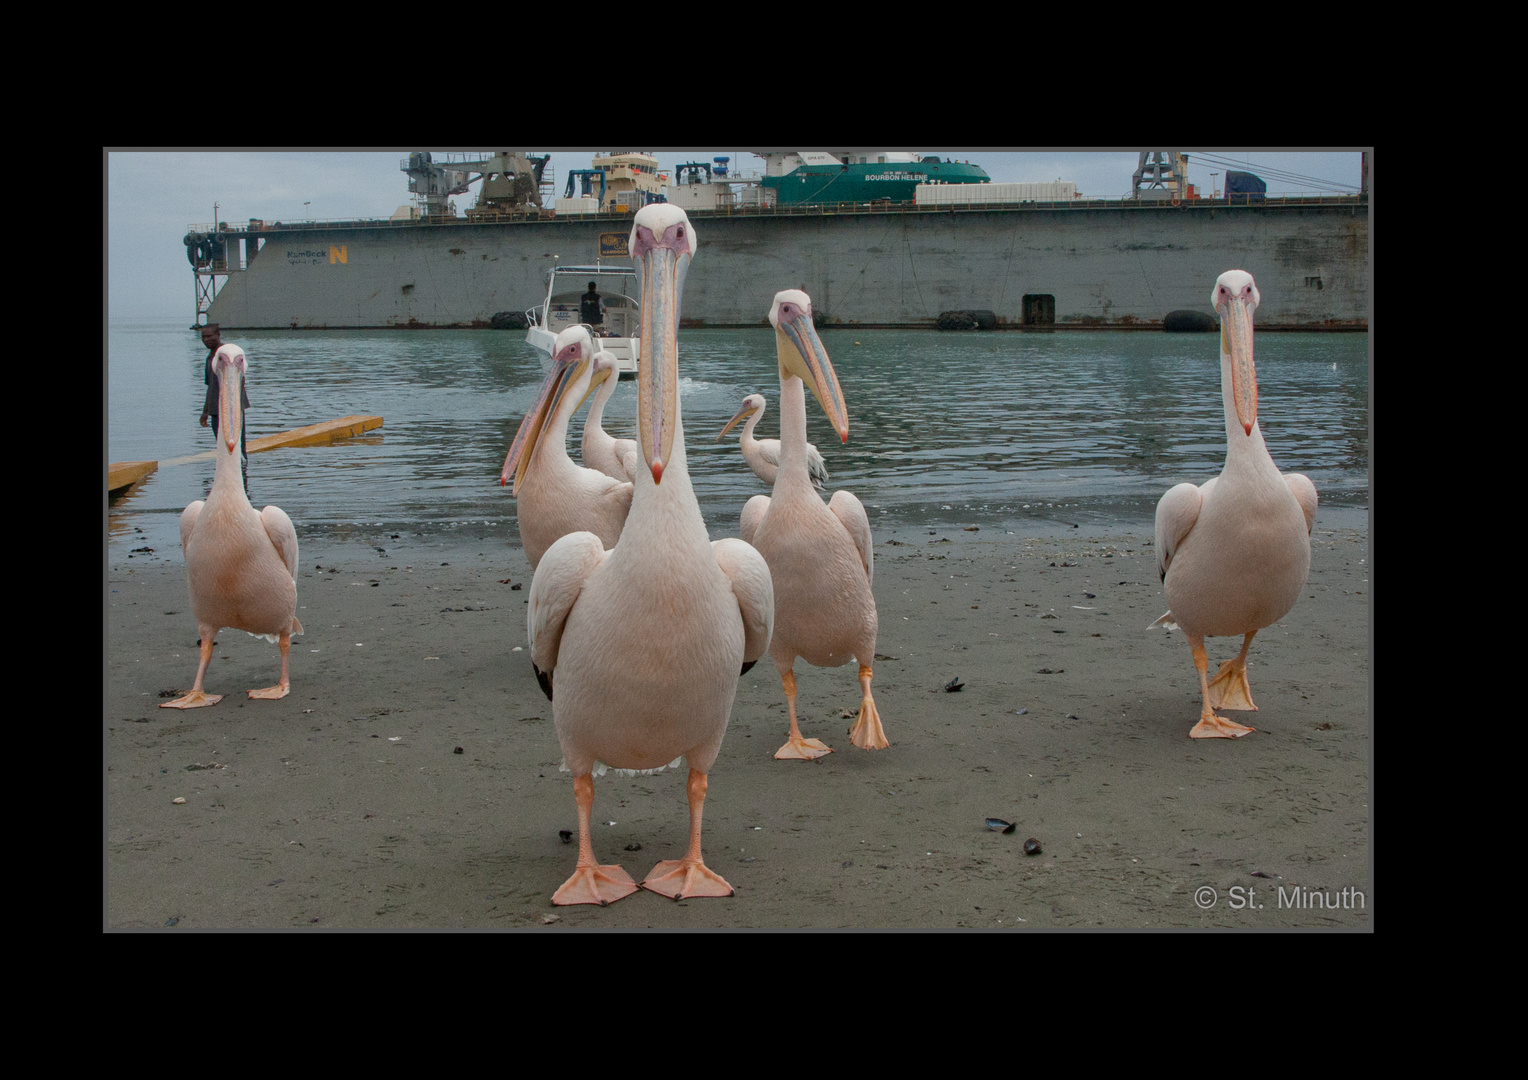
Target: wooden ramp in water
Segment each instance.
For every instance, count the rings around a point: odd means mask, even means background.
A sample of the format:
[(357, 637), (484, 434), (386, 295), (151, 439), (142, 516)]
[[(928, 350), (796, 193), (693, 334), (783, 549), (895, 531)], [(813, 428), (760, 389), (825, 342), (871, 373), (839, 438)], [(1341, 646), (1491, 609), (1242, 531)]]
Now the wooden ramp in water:
[(139, 461), (111, 463), (108, 468), (108, 492), (112, 493), (126, 488), (140, 481), (157, 469), (158, 461)]
[(251, 440), (247, 447), (247, 453), (256, 453), (283, 447), (317, 445), (355, 436), (384, 425), (381, 416), (352, 415), (335, 420), (307, 426), (287, 432)]
[[(339, 419), (306, 426), (290, 431), (251, 440), (246, 448), (248, 453), (256, 453), (278, 448), (317, 445), (355, 436), (384, 425), (381, 416), (350, 415)], [(108, 493), (116, 493), (142, 480), (157, 469), (159, 462), (155, 461), (110, 463), (108, 467)], [(212, 458), (211, 451), (171, 460), (165, 464), (179, 464)]]

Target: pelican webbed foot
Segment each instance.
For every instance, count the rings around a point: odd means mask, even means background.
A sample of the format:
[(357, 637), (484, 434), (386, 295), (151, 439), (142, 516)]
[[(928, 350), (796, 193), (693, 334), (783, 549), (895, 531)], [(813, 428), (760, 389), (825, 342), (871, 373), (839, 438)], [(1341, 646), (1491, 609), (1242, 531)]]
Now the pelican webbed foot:
[(619, 865), (591, 865), (579, 865), (571, 877), (554, 893), (552, 900), (554, 904), (564, 906), (583, 904), (596, 904), (604, 907), (638, 891), (639, 886)]
[[(1215, 715), (1214, 708), (1218, 705), (1215, 683), (1229, 684), (1234, 680), (1239, 670), (1241, 685), (1245, 689), (1245, 655), (1253, 634), (1246, 635), (1242, 651), (1238, 658), (1223, 664), (1213, 684), (1207, 679), (1208, 661), (1203, 642), (1203, 637), (1186, 631), (1185, 635), (1191, 646), (1196, 671), (1199, 677), (1203, 705), (1200, 720), (1190, 732), (1190, 738), (1237, 738), (1256, 730)], [(1246, 696), (1247, 706), (1225, 706), (1233, 708), (1244, 707), (1257, 708), (1251, 705), (1249, 691)], [(1220, 692), (1224, 696), (1224, 686)]]
[(1212, 712), (1206, 712), (1190, 733), (1190, 737), (1195, 739), (1214, 738), (1237, 738), (1257, 730), (1217, 716)]
[(1254, 711), (1258, 709), (1252, 700), (1246, 673), (1246, 662), (1249, 649), (1256, 632), (1245, 633), (1242, 648), (1236, 657), (1223, 663), (1219, 668), (1215, 677), (1207, 682), (1207, 700), (1210, 708)]
[[(280, 634), (279, 640), (281, 667), (279, 683), (267, 688), (247, 691), (248, 697), (252, 699), (277, 700), (288, 696), (290, 687), (289, 670), (289, 655), (291, 631)], [(294, 620), (295, 632), (301, 633), (301, 626)]]
[(1233, 659), (1224, 662), (1219, 668), (1216, 676), (1208, 682), (1210, 704), (1213, 708), (1252, 711), (1258, 710), (1251, 697), (1245, 665)]
[(778, 760), (816, 760), (834, 751), (820, 740), (803, 738), (798, 731), (792, 733), (787, 742), (773, 756)]
[(849, 734), (854, 745), (863, 749), (876, 750), (885, 749), (889, 747), (870, 689), (871, 675), (871, 667), (861, 665), (859, 676), (863, 691), (862, 705), (859, 715)]
[(201, 636), (199, 642), (199, 664), (192, 690), (188, 693), (172, 701), (161, 703), (160, 707), (182, 709), (187, 709), (212, 706), (222, 700), (222, 695), (212, 695), (204, 692), (204, 680), (212, 658), (215, 644), (216, 629), (198, 625)]
[(782, 684), (786, 694), (790, 728), (787, 743), (773, 756), (778, 760), (814, 760), (833, 752), (832, 748), (819, 740), (804, 738), (800, 732), (795, 710), (796, 686), (793, 671), (787, 669), (782, 675)]
[(160, 707), (164, 708), (187, 709), (212, 706), (222, 700), (223, 695), (208, 694), (198, 690), (193, 691), (172, 701), (161, 703)]
[(679, 900), (695, 897), (725, 897), (734, 895), (734, 889), (727, 881), (710, 869), (699, 859), (665, 860), (656, 865), (641, 884), (642, 888)]
[(573, 778), (579, 828), (579, 857), (573, 874), (552, 896), (553, 903), (564, 906), (586, 904), (608, 905), (637, 891), (638, 885), (619, 865), (597, 865), (593, 854), (590, 833), (590, 822), (593, 800), (593, 781), (589, 773)]
[(723, 897), (733, 895), (734, 890), (728, 882), (705, 866), (701, 846), (703, 810), (708, 781), (707, 775), (691, 767), (687, 784), (687, 796), (690, 813), (690, 833), (688, 850), (682, 859), (662, 861), (654, 867), (641, 884), (643, 888), (679, 900), (694, 897)]

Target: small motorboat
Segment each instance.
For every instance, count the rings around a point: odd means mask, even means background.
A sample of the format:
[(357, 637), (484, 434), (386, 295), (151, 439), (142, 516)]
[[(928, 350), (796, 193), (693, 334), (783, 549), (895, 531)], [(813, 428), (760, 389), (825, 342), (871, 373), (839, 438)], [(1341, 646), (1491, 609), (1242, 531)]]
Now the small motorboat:
[[(582, 324), (590, 331), (595, 349), (610, 352), (615, 358), (620, 379), (632, 379), (637, 375), (640, 347), (640, 304), (630, 293), (638, 290), (635, 267), (597, 263), (591, 266), (555, 266), (549, 271), (546, 298), (542, 304), (527, 310), (527, 342), (545, 354), (550, 363), (557, 335), (570, 327)], [(595, 283), (601, 302), (602, 320), (592, 324), (584, 316), (582, 300), (591, 281)]]

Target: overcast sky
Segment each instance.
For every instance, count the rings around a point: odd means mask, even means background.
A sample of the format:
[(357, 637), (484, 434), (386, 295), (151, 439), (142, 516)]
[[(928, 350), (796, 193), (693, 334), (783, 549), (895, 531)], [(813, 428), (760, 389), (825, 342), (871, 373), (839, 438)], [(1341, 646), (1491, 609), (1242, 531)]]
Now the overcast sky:
[[(128, 151), (107, 152), (108, 317), (112, 319), (183, 319), (188, 327), (196, 311), (193, 278), (182, 239), (191, 224), (211, 224), (213, 215), (235, 227), (253, 218), (277, 220), (384, 218), (412, 201), (400, 163), (410, 151)], [(1190, 151), (1189, 181), (1209, 193), (1212, 184), (1222, 189), (1227, 168), (1256, 172), (1267, 181), (1269, 194), (1355, 193), (1360, 182), (1361, 154), (1356, 151)], [(1139, 151), (1118, 152), (946, 150), (921, 148), (917, 150), (982, 166), (995, 182), (1071, 180), (1085, 197), (1118, 198), (1129, 194)], [(759, 173), (763, 161), (747, 150), (656, 151), (663, 168), (670, 170), (678, 163), (730, 156), (733, 173)], [(553, 151), (551, 164), (560, 194), (570, 170), (589, 168), (591, 151)], [(454, 200), (459, 214), (475, 202), (476, 186)]]

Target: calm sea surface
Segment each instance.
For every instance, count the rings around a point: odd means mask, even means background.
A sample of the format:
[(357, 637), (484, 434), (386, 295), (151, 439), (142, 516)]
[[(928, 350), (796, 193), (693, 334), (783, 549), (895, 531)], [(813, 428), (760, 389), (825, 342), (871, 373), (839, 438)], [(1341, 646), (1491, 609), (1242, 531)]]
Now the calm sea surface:
[[(1174, 482), (1205, 480), (1219, 473), (1225, 452), (1216, 335), (1112, 332), (1041, 334), (829, 329), (820, 332), (848, 402), (851, 437), (842, 446), (809, 395), (808, 435), (828, 460), (830, 490), (846, 487), (862, 498), (875, 525), (977, 524), (1036, 530), (1069, 524), (1149, 527), (1157, 500)], [(369, 539), (397, 533), (518, 545), (514, 501), (497, 480), (510, 442), (542, 379), (542, 357), (514, 331), (247, 331), (226, 336), (249, 356), (249, 439), (352, 414), (381, 415), (384, 428), (333, 445), (269, 451), (249, 459), (251, 501), (289, 512), (304, 543)], [(211, 486), (213, 433), (199, 426), (206, 350), (181, 322), (113, 322), (109, 328), (107, 461), (158, 459), (158, 472), (108, 509), (109, 555), (114, 559), (139, 546), (178, 551), (178, 515)], [(1260, 423), (1277, 465), (1312, 477), (1325, 508), (1362, 509), (1368, 504), (1369, 363), (1367, 334), (1263, 333), (1256, 338)], [(770, 407), (756, 434), (777, 438), (779, 398), (773, 332), (765, 329), (680, 332), (680, 371), (690, 473), (712, 536), (736, 535), (738, 514), (749, 496), (768, 492), (743, 463), (735, 431), (719, 444), (714, 438), (748, 392), (764, 392)], [(635, 383), (623, 381), (605, 413), (605, 427), (619, 437), (635, 437)], [(570, 427), (570, 451), (576, 459), (582, 412)]]

